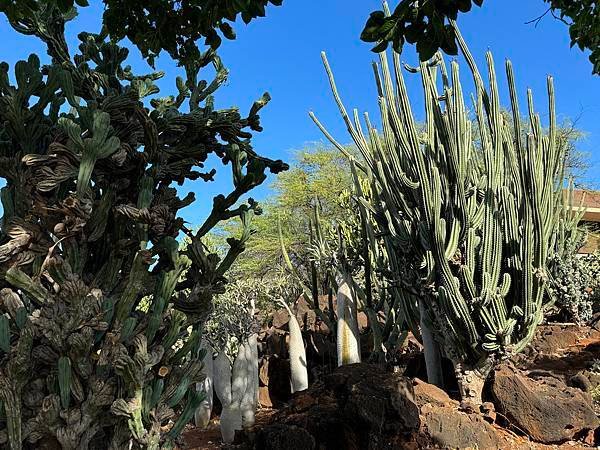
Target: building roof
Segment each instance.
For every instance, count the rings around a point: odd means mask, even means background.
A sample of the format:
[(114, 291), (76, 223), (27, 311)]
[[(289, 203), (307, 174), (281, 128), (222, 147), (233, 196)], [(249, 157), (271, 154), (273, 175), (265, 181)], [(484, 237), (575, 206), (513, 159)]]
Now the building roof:
[(578, 208), (583, 198), (583, 206), (586, 210), (582, 218), (582, 221), (587, 222), (600, 222), (600, 191), (576, 189), (575, 191), (574, 189), (573, 206)]

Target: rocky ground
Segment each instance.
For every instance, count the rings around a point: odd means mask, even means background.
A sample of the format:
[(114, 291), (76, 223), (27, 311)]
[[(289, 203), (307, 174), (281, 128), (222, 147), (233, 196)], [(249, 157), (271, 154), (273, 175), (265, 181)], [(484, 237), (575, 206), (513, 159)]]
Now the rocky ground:
[[(274, 404), (276, 408), (264, 408), (259, 411), (256, 428), (240, 435), (231, 449), (291, 450), (328, 449), (368, 450), (449, 448), (498, 449), (585, 449), (600, 445), (600, 426), (598, 405), (593, 399), (600, 390), (600, 375), (589, 369), (593, 360), (600, 357), (600, 332), (593, 329), (561, 325), (547, 325), (539, 328), (536, 339), (523, 353), (499, 366), (490, 377), (484, 391), (484, 403), (480, 409), (461, 403), (436, 387), (421, 380), (422, 369), (418, 355), (409, 353), (404, 359), (405, 366), (393, 372), (385, 371), (378, 366), (364, 363), (344, 367), (319, 375), (309, 390), (282, 400), (276, 398), (281, 387), (265, 373), (261, 374), (262, 395), (260, 402)], [(216, 420), (207, 430), (189, 429), (185, 434), (186, 449), (220, 449), (220, 434)]]

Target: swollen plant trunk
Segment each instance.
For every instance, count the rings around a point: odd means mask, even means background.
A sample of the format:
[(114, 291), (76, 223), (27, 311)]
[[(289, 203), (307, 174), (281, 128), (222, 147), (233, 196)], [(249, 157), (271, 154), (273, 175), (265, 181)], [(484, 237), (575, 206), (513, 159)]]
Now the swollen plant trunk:
[(222, 439), (225, 444), (232, 444), (235, 438), (235, 432), (242, 429), (242, 418), (240, 409), (238, 404), (231, 404), (226, 406), (223, 406), (220, 418), (220, 426)]
[(475, 405), (482, 405), (482, 393), (485, 382), (493, 366), (493, 361), (490, 359), (483, 362), (476, 367), (469, 367), (459, 362), (454, 362), (455, 372), (462, 402), (463, 401), (469, 402)]
[(289, 330), (289, 354), (291, 374), (291, 392), (294, 393), (308, 389), (308, 376), (306, 354), (300, 326), (294, 314), (286, 303), (283, 301), (281, 302), (288, 312), (289, 318), (288, 326)]
[(435, 340), (433, 330), (431, 330), (431, 321), (423, 301), (419, 299), (420, 321), (420, 326), (422, 339), (423, 343), (428, 383), (433, 384), (443, 389), (444, 387), (444, 383), (441, 359), (441, 352), (439, 343)]
[(196, 384), (197, 391), (205, 391), (205, 397), (201, 404), (196, 411), (194, 415), (195, 423), (196, 427), (201, 428), (206, 428), (210, 420), (213, 406), (213, 348), (207, 341), (203, 340), (202, 345), (206, 352), (203, 362), (203, 370), (205, 377), (204, 381)]
[(337, 328), (337, 346), (338, 366), (349, 364), (357, 363), (361, 361), (360, 350), (360, 342), (357, 317), (357, 309), (352, 294), (350, 286), (346, 280), (342, 280), (339, 286), (337, 294), (337, 313), (338, 317)]
[[(224, 351), (221, 350), (214, 361), (214, 389), (223, 407), (220, 419), (220, 426), (223, 443), (232, 443), (235, 437), (235, 431), (241, 429), (241, 414), (239, 406), (239, 396), (235, 402), (232, 384), (232, 368), (229, 360)], [(239, 391), (239, 386), (236, 386), (236, 396)], [(236, 360), (239, 361), (239, 354)]]
[(244, 429), (253, 427), (255, 423), (255, 416), (258, 400), (258, 357), (257, 334), (252, 334), (244, 345), (246, 361), (246, 375), (247, 385), (241, 401), (242, 426)]

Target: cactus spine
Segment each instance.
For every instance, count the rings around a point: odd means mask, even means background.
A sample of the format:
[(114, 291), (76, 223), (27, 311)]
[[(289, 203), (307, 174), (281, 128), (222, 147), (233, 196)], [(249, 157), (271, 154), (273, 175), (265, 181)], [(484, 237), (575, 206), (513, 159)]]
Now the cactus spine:
[[(556, 124), (552, 78), (548, 77), (549, 115), (549, 132), (544, 134), (539, 116), (534, 110), (532, 94), (528, 91), (529, 131), (524, 140), (519, 132), (521, 119), (511, 63), (506, 64), (513, 116), (512, 126), (501, 114), (495, 70), (491, 54), (487, 54), (489, 85), (487, 89), (470, 53), (453, 21), (458, 37), (459, 46), (468, 63), (476, 88), (474, 103), (480, 146), (476, 147), (459, 77), (459, 63), (453, 62), (449, 74), (440, 55), (412, 70), (420, 73), (423, 85), (427, 121), (425, 135), (418, 134), (404, 80), (399, 55), (394, 53), (392, 69), (385, 53), (381, 53), (377, 76), (382, 131), (376, 130), (366, 114), (366, 133), (355, 110), (353, 121), (348, 114), (338, 93), (332, 73), (324, 53), (323, 59), (341, 115), (366, 164), (364, 172), (376, 194), (373, 199), (361, 198), (374, 212), (384, 233), (394, 283), (402, 288), (403, 317), (398, 317), (419, 333), (413, 317), (419, 317), (419, 300), (431, 319), (433, 331), (445, 354), (454, 361), (463, 397), (480, 403), (481, 383), (497, 359), (521, 350), (531, 339), (543, 316), (547, 275), (546, 260), (557, 222), (556, 205), (563, 188), (562, 172), (563, 156), (556, 142)], [(438, 87), (438, 74), (441, 78), (442, 92)]]

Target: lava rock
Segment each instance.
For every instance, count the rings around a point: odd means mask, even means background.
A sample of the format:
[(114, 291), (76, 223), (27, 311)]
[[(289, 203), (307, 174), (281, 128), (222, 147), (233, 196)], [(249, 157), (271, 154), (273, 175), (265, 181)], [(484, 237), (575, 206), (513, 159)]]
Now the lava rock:
[(261, 430), (258, 434), (256, 440), (256, 448), (267, 450), (279, 450), (283, 449), (290, 450), (312, 450), (316, 448), (315, 440), (307, 430), (298, 426), (281, 424), (274, 424)]
[(589, 395), (584, 394), (580, 389), (568, 387), (565, 383), (555, 378), (540, 378), (536, 380), (530, 378), (508, 364), (504, 364), (496, 369), (491, 385), (491, 390), (497, 410), (507, 417), (511, 422), (530, 436), (533, 440), (547, 444), (564, 442), (598, 427), (600, 423), (589, 401)]
[(429, 437), (433, 440), (434, 444), (442, 448), (461, 449), (468, 448), (493, 449), (498, 449), (502, 448), (501, 442), (493, 427), (479, 414), (469, 414), (457, 411), (455, 408), (442, 408), (431, 405), (425, 405), (421, 410), (423, 424)]

